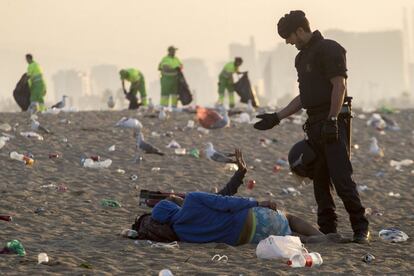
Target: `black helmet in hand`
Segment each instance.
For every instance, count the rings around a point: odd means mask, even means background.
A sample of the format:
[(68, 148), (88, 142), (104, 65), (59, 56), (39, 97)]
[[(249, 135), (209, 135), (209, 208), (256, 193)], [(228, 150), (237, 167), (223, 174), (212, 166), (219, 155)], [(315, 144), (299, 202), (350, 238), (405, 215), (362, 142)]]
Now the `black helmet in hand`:
[(288, 159), (290, 166), (291, 171), (295, 174), (302, 177), (307, 177), (313, 180), (314, 163), (317, 157), (315, 152), (312, 148), (310, 144), (307, 140), (302, 140), (294, 145), (289, 152)]

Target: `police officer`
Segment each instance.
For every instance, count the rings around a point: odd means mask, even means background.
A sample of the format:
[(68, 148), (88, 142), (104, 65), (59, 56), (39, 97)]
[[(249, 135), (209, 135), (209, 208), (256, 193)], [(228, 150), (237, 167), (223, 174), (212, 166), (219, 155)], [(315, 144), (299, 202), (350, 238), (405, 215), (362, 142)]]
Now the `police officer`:
[(337, 233), (337, 216), (335, 212), (335, 205), (332, 195), (333, 186), (342, 200), (349, 215), (352, 228), (354, 232), (353, 241), (359, 243), (369, 243), (370, 235), (364, 207), (362, 206), (355, 182), (352, 178), (353, 169), (349, 158), (347, 144), (346, 122), (340, 113), (346, 94), (346, 84), (347, 74), (345, 50), (341, 45), (332, 40), (325, 39), (318, 30), (311, 32), (309, 23), (303, 11), (297, 10), (291, 12), (280, 19), (277, 25), (279, 35), (289, 44), (295, 45), (299, 52), (295, 60), (295, 66), (297, 70), (300, 93), (284, 108), (277, 113), (257, 115), (261, 120), (254, 125), (255, 129), (264, 130), (270, 129), (279, 124), (281, 120), (288, 117), (303, 108), (307, 111), (308, 119), (304, 128), (307, 134), (309, 141), (317, 155), (313, 173), (314, 193), (318, 207), (318, 224), (322, 233)]

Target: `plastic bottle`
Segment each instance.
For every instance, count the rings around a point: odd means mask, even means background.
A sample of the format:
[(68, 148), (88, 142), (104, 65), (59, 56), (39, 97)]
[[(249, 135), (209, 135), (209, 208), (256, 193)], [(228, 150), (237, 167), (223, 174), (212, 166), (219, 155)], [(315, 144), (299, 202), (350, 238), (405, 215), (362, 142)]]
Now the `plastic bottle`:
[(320, 254), (315, 252), (312, 253), (296, 254), (292, 256), (288, 262), (287, 262), (289, 266), (296, 268), (297, 267), (307, 267), (318, 266), (322, 264), (323, 260)]
[(17, 153), (17, 152), (14, 151), (10, 153), (10, 158), (16, 160), (23, 162), (27, 165), (29, 166), (33, 165), (34, 161), (35, 160), (25, 155)]

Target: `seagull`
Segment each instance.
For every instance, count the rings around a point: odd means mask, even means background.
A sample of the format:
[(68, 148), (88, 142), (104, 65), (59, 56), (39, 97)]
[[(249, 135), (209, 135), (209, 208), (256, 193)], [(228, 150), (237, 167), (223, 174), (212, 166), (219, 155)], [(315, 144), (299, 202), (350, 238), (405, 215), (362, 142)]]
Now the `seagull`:
[(374, 137), (370, 138), (371, 142), (369, 149), (370, 154), (377, 158), (382, 158), (384, 155), (383, 149), (378, 146), (378, 142), (376, 138)]
[(137, 129), (136, 132), (136, 147), (140, 149), (146, 153), (151, 154), (157, 154), (163, 156), (164, 154), (164, 153), (154, 146), (146, 142), (145, 143), (144, 137), (140, 129)]
[(115, 126), (118, 127), (131, 128), (136, 129), (140, 129), (143, 127), (140, 121), (137, 119), (129, 117), (122, 117), (116, 124)]
[(52, 109), (54, 108), (61, 109), (65, 107), (66, 103), (66, 98), (68, 98), (68, 96), (64, 95), (62, 96), (62, 100), (51, 107)]
[(161, 109), (159, 113), (158, 117), (160, 120), (164, 120), (167, 119), (167, 115), (164, 109), (164, 107), (161, 107)]
[(50, 130), (49, 130), (41, 125), (40, 124), (35, 118), (31, 118), (31, 129), (35, 131), (39, 131), (38, 130), (48, 134), (51, 133)]
[(209, 141), (206, 145), (206, 149), (205, 150), (207, 158), (214, 161), (224, 163), (235, 163), (235, 161), (234, 160), (230, 158), (230, 156), (234, 156), (234, 154), (228, 154), (216, 151), (214, 148), (212, 143), (210, 142)]
[(115, 100), (114, 100), (112, 95), (110, 96), (109, 97), (107, 103), (108, 107), (111, 109), (115, 107)]
[(149, 98), (148, 101), (148, 112), (151, 113), (153, 112), (155, 107), (152, 101), (152, 98)]

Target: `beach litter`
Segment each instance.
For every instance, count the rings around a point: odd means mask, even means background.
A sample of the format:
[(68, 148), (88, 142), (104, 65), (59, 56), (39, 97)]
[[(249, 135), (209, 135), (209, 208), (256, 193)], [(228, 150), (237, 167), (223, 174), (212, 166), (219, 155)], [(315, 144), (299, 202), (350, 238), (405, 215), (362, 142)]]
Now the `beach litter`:
[(196, 148), (194, 148), (190, 150), (188, 154), (193, 157), (198, 159), (199, 157), (200, 159), (200, 151)]
[(367, 190), (371, 190), (370, 189), (367, 185), (357, 185), (357, 188), (358, 192), (363, 192)]
[(12, 220), (12, 216), (8, 215), (0, 215), (0, 220), (11, 222)]
[(391, 192), (388, 193), (388, 196), (392, 197), (399, 198), (401, 197), (400, 193), (395, 193), (391, 191)]
[(229, 259), (227, 255), (221, 255), (217, 254), (215, 255), (210, 259), (213, 261), (227, 263)]
[(166, 269), (161, 269), (163, 270), (159, 271), (158, 276), (174, 276), (172, 272), (170, 271), (172, 270)]
[(39, 253), (38, 256), (38, 264), (47, 263), (49, 262), (49, 258), (47, 254), (45, 253)]
[(370, 264), (374, 259), (375, 261), (375, 256), (369, 253), (365, 254), (362, 258), (362, 261), (368, 264)]
[(382, 216), (383, 214), (380, 210), (374, 209), (367, 207), (369, 208), (365, 208), (365, 215), (368, 216)]
[(130, 180), (135, 181), (138, 179), (138, 176), (134, 174), (130, 176)]
[(115, 171), (120, 174), (125, 174), (126, 171), (122, 169), (119, 169), (119, 168)]
[(46, 210), (44, 207), (37, 207), (34, 212), (35, 213), (39, 215), (47, 211)]
[(122, 206), (118, 201), (110, 199), (102, 199), (100, 203), (101, 205), (101, 206), (105, 207), (109, 207), (118, 208), (122, 207)]
[(8, 132), (12, 130), (12, 126), (11, 128), (10, 124), (6, 123), (2, 123), (4, 124), (0, 124), (0, 129), (1, 131), (5, 131)]
[(132, 229), (126, 229), (122, 230), (120, 234), (122, 237), (134, 239), (138, 237), (138, 232)]
[(186, 155), (186, 149), (184, 148), (176, 148), (174, 151), (175, 154), (178, 155)]
[(30, 131), (28, 132), (20, 132), (20, 135), (27, 138), (32, 138), (36, 139), (40, 141), (44, 140), (43, 136), (35, 132)]
[(6, 142), (10, 140), (10, 137), (5, 136), (1, 136), (0, 139), (0, 149), (4, 147), (6, 143)]
[(174, 140), (172, 140), (166, 147), (168, 148), (177, 149), (181, 148), (180, 144)]
[(175, 249), (179, 248), (179, 245), (177, 241), (176, 241), (169, 243), (165, 243), (159, 242), (151, 243), (151, 248), (162, 248)]
[(399, 171), (401, 171), (401, 168), (404, 166), (409, 166), (413, 164), (414, 164), (414, 161), (410, 159), (406, 159), (399, 161), (391, 160), (389, 164), (391, 164), (389, 165)]
[(400, 230), (396, 228), (390, 227), (392, 228), (386, 228), (379, 231), (379, 236), (382, 240), (389, 241), (393, 243), (402, 242), (406, 241), (409, 238), (407, 234)]
[(237, 164), (231, 163), (226, 163), (224, 167), (225, 170), (230, 171), (237, 171), (238, 169), (238, 168)]
[(255, 187), (256, 183), (256, 181), (252, 179), (250, 179), (249, 181), (248, 179), (247, 185), (247, 189), (251, 190)]
[(279, 158), (276, 162), (277, 165), (284, 167), (288, 167), (289, 165), (289, 164), (286, 158)]
[(295, 196), (301, 195), (300, 191), (299, 191), (293, 187), (289, 187), (287, 188), (283, 188), (282, 190), (284, 194)]
[(20, 256), (25, 256), (26, 254), (25, 248), (19, 240), (14, 240), (7, 242), (5, 247), (0, 251), (0, 254), (12, 254), (14, 253)]
[(111, 145), (108, 149), (109, 152), (114, 152), (116, 150), (116, 146), (115, 145)]
[(26, 154), (20, 154), (14, 151), (10, 153), (10, 157), (11, 159), (19, 161), (25, 163), (25, 165), (30, 166), (32, 166), (34, 163), (34, 159)]
[(98, 169), (107, 168), (112, 164), (112, 160), (111, 159), (107, 159), (103, 161), (95, 161), (91, 158), (81, 159), (81, 164), (86, 168)]

